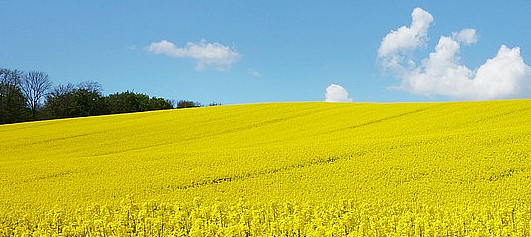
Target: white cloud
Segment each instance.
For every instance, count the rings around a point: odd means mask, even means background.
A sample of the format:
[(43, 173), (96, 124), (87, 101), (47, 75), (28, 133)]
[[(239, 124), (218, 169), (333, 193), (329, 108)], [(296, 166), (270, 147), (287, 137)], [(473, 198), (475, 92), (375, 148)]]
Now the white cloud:
[[(477, 69), (472, 70), (460, 63), (460, 44), (469, 45), (477, 43), (476, 29), (464, 29), (459, 32), (453, 32), (452, 37), (446, 36), (441, 36), (433, 52), (417, 66), (411, 55), (401, 53), (411, 51), (416, 48), (403, 44), (400, 37), (389, 35), (396, 35), (403, 27), (389, 33), (382, 41), (378, 54), (384, 68), (390, 69), (401, 81), (400, 85), (392, 87), (412, 93), (426, 96), (441, 95), (456, 99), (475, 100), (514, 98), (531, 95), (531, 68), (525, 64), (518, 47), (510, 48), (503, 44), (494, 58), (489, 59)], [(396, 46), (393, 50), (387, 50), (390, 44)], [(413, 13), (419, 10), (415, 9)]]
[(163, 40), (159, 42), (152, 43), (146, 48), (148, 52), (159, 54), (163, 54), (170, 57), (187, 58), (191, 58), (196, 60), (196, 70), (203, 70), (211, 66), (217, 70), (224, 71), (230, 69), (235, 62), (241, 58), (241, 55), (233, 49), (218, 43), (208, 43), (204, 40), (202, 40), (198, 43), (188, 42), (186, 46), (182, 48), (177, 47), (172, 43), (166, 40)]
[(348, 91), (340, 85), (332, 84), (326, 88), (325, 99), (326, 102), (351, 102), (352, 100), (348, 95)]
[(259, 77), (261, 75), (258, 71), (251, 69), (249, 69), (248, 72), (251, 76), (255, 77)]
[(459, 32), (454, 32), (452, 33), (452, 37), (456, 40), (465, 44), (465, 45), (469, 45), (477, 43), (477, 39), (476, 30), (474, 29), (473, 29), (468, 28), (464, 29)]
[(403, 26), (387, 34), (382, 40), (380, 48), (378, 50), (378, 58), (383, 59), (382, 63), (385, 67), (394, 68), (398, 67), (407, 52), (412, 51), (419, 47), (424, 45), (428, 38), (427, 34), (429, 26), (433, 19), (432, 15), (420, 8), (415, 8), (411, 14), (412, 20), (410, 27)]

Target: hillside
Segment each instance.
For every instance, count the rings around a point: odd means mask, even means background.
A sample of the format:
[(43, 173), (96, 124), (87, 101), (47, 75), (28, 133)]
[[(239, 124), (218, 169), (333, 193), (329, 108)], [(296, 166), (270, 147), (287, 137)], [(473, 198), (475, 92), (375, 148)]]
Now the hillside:
[(0, 230), (9, 233), (13, 220), (27, 214), (36, 216), (58, 207), (69, 221), (69, 213), (95, 205), (120, 206), (126, 200), (136, 203), (151, 201), (164, 204), (201, 202), (208, 206), (213, 203), (233, 204), (245, 200), (252, 208), (275, 203), (295, 203), (318, 206), (343, 200), (368, 206), (429, 205), (444, 213), (454, 211), (495, 210), (502, 205), (521, 211), (522, 231), (512, 233), (530, 233), (531, 199), (531, 100), (510, 100), (506, 101), (426, 103), (277, 103), (221, 106), (33, 122), (0, 126), (0, 214), (5, 221)]

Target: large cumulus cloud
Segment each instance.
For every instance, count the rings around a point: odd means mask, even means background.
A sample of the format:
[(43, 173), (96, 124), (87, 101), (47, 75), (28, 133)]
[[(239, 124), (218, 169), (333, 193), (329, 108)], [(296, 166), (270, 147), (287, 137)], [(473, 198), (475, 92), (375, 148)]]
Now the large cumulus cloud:
[(499, 99), (523, 97), (531, 95), (531, 69), (525, 62), (520, 53), (520, 48), (501, 45), (496, 55), (488, 60), (476, 69), (471, 69), (460, 63), (460, 49), (462, 45), (468, 46), (477, 43), (476, 30), (467, 28), (458, 32), (454, 32), (449, 36), (441, 36), (433, 52), (426, 58), (417, 63), (412, 56), (415, 50), (426, 45), (428, 38), (428, 29), (433, 20), (433, 15), (420, 8), (415, 8), (412, 13), (412, 22), (410, 26), (404, 26), (392, 31), (383, 38), (378, 53), (378, 57), (382, 66), (393, 73), (400, 80), (400, 84), (391, 87), (415, 94), (430, 96), (435, 95), (441, 95), (455, 99), (474, 100)]

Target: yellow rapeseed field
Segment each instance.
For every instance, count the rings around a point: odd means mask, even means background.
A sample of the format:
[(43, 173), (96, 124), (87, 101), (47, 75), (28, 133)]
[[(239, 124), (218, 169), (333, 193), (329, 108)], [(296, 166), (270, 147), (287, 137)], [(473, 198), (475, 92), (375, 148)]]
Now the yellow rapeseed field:
[(531, 100), (509, 100), (504, 101), (424, 103), (279, 103), (221, 106), (33, 122), (0, 126), (0, 236), (531, 236)]

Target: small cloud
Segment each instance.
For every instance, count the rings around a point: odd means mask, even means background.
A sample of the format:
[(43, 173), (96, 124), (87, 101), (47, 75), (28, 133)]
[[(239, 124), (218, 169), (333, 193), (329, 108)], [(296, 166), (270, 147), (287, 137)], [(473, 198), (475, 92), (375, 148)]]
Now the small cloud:
[(183, 58), (191, 58), (196, 60), (196, 70), (200, 71), (210, 67), (212, 67), (220, 71), (225, 71), (231, 68), (232, 65), (242, 57), (238, 52), (231, 48), (218, 43), (206, 43), (205, 39), (197, 43), (188, 42), (186, 46), (182, 48), (177, 47), (173, 43), (166, 40), (161, 40), (163, 41), (152, 43), (145, 48), (149, 53), (162, 54), (170, 57)]
[(346, 89), (339, 85), (335, 84), (330, 84), (326, 89), (325, 98), (325, 102), (351, 102), (352, 100), (353, 99), (349, 98), (348, 92)]
[(477, 39), (476, 30), (474, 29), (473, 29), (468, 28), (464, 29), (459, 32), (453, 32), (451, 37), (459, 42), (466, 44), (464, 45), (469, 45), (477, 43)]
[(248, 72), (251, 76), (256, 77), (260, 76), (261, 74), (257, 71), (250, 69), (249, 68)]
[[(441, 95), (456, 99), (477, 100), (515, 98), (531, 95), (531, 69), (524, 61), (519, 47), (510, 48), (504, 45), (500, 47), (496, 56), (488, 60), (478, 68), (473, 70), (460, 63), (460, 51), (461, 45), (471, 45), (477, 42), (476, 30), (467, 28), (457, 32), (453, 32), (451, 36), (441, 36), (433, 52), (432, 52), (417, 65), (412, 57), (413, 51), (427, 39), (427, 31), (430, 23), (433, 19), (429, 13), (417, 7), (412, 14), (412, 22), (411, 27), (401, 27), (397, 30), (390, 33), (384, 37), (378, 51), (378, 57), (381, 61), (383, 67), (390, 70), (402, 81), (399, 85), (391, 87), (412, 93), (426, 96)], [(413, 42), (405, 43), (404, 39), (413, 40)]]

